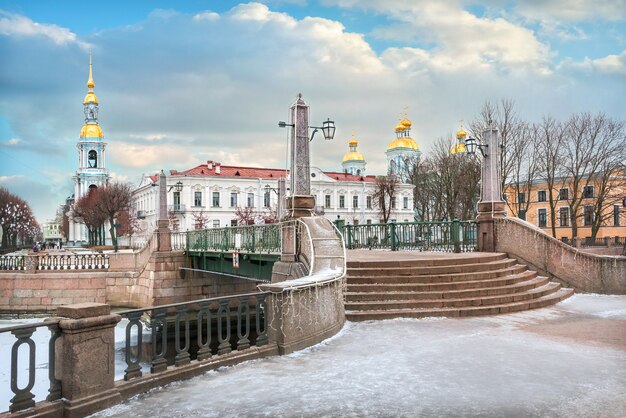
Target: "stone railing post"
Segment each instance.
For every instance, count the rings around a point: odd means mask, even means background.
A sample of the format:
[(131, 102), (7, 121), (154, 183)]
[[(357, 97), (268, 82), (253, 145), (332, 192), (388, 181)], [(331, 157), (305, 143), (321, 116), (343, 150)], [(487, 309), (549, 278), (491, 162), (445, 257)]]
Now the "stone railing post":
[(120, 393), (114, 389), (115, 365), (115, 345), (114, 328), (121, 319), (120, 315), (110, 314), (110, 305), (98, 303), (83, 303), (58, 307), (57, 314), (61, 318), (59, 325), (62, 335), (60, 341), (61, 346), (57, 353), (58, 371), (64, 400), (64, 417), (76, 417), (83, 416), (112, 405), (121, 401)]
[(38, 270), (39, 262), (39, 256), (35, 254), (36, 255), (25, 255), (24, 258), (24, 268), (25, 272), (30, 273), (34, 273)]

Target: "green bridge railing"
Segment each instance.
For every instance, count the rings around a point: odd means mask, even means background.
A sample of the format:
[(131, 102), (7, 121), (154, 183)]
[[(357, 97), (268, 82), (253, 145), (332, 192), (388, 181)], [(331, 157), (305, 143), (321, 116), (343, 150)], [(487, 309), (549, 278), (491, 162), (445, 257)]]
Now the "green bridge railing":
[(431, 251), (448, 252), (464, 252), (477, 251), (477, 229), (478, 223), (474, 221), (468, 221), (452, 220), (454, 221), (389, 223), (385, 224), (338, 225), (338, 229), (343, 234), (347, 249), (391, 249), (392, 251), (403, 250)]
[(281, 224), (266, 224), (260, 225), (240, 226), (199, 230), (190, 231), (186, 232), (186, 250), (192, 252), (201, 252), (205, 251), (222, 252), (234, 251), (237, 247), (237, 237), (239, 236), (239, 245), (238, 249), (240, 252), (251, 253), (280, 254), (281, 250)]

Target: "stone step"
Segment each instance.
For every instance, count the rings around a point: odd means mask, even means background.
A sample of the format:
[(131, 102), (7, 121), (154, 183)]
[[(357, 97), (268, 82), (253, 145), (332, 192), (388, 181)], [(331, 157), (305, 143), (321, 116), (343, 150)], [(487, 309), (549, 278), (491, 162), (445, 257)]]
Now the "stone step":
[(551, 282), (538, 287), (524, 291), (502, 295), (497, 295), (472, 297), (429, 299), (395, 300), (389, 298), (384, 300), (352, 302), (345, 302), (345, 310), (356, 311), (377, 310), (375, 311), (422, 308), (441, 308), (496, 305), (527, 300), (541, 297), (559, 290), (561, 285), (555, 282)]
[(357, 268), (348, 268), (347, 272), (348, 276), (360, 277), (371, 276), (409, 276), (440, 275), (445, 274), (479, 272), (497, 270), (513, 266), (517, 264), (516, 260), (508, 258), (494, 261), (466, 264), (454, 264), (438, 266), (412, 267), (377, 267), (374, 262), (371, 267)]
[[(370, 291), (361, 291), (353, 292), (351, 286), (348, 286), (348, 290), (345, 295), (348, 302), (395, 300), (430, 300), (462, 298), (476, 298), (486, 296), (502, 295), (527, 291), (537, 287), (543, 286), (549, 282), (548, 277), (531, 277), (530, 279), (508, 285), (455, 290), (403, 291), (389, 291), (384, 288), (380, 290)], [(528, 271), (532, 276), (537, 273)]]
[(573, 289), (561, 288), (555, 292), (533, 299), (493, 305), (446, 308), (434, 308), (392, 309), (382, 310), (356, 311), (346, 310), (346, 318), (350, 321), (357, 321), (389, 319), (402, 317), (407, 318), (442, 317), (458, 317), (488, 315), (492, 315), (515, 312), (545, 307), (561, 301), (570, 296), (574, 293)]
[(468, 253), (461, 256), (451, 257), (443, 257), (439, 258), (435, 256), (432, 258), (416, 257), (415, 259), (403, 260), (387, 260), (365, 261), (347, 261), (347, 268), (366, 268), (370, 267), (374, 268), (383, 267), (381, 268), (398, 267), (419, 267), (440, 266), (481, 263), (501, 260), (509, 258), (506, 253), (493, 253), (486, 255), (479, 253)]
[(393, 283), (418, 284), (464, 282), (493, 279), (493, 278), (502, 277), (512, 274), (517, 274), (527, 270), (526, 265), (516, 264), (515, 265), (495, 270), (485, 271), (463, 272), (445, 273), (426, 275), (417, 275), (413, 276), (405, 275), (386, 276), (388, 275), (376, 276), (356, 276), (348, 274), (347, 281), (349, 285), (356, 284), (389, 284)]

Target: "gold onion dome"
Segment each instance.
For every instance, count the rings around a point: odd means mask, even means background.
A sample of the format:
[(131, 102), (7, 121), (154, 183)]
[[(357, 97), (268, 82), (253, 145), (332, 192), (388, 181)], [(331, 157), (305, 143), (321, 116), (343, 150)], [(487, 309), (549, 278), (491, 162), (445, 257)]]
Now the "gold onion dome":
[(462, 127), (456, 134), (457, 139), (462, 139), (466, 137), (467, 137), (467, 133)]
[(99, 125), (97, 124), (85, 124), (82, 128), (80, 134), (80, 138), (104, 138), (103, 132)]
[(397, 124), (395, 128), (395, 132), (401, 132), (405, 130), (406, 129), (402, 124), (401, 122)]
[(352, 150), (345, 154), (342, 160), (342, 163), (350, 161), (365, 161), (363, 154), (356, 150), (356, 145), (357, 147), (358, 143), (357, 139), (353, 136), (352, 136), (348, 143)]
[(452, 146), (450, 150), (450, 154), (453, 154), (466, 153), (466, 147), (464, 142), (458, 142), (458, 143)]
[(83, 103), (84, 104), (92, 103), (99, 104), (98, 98), (97, 97), (93, 91), (89, 91), (86, 95), (84, 100)]
[(388, 144), (387, 151), (394, 149), (402, 148), (407, 149), (419, 150), (419, 146), (412, 138), (408, 137), (401, 137), (395, 139)]
[(412, 122), (405, 117), (404, 119), (400, 121), (400, 125), (401, 125), (406, 129), (410, 129), (412, 125)]

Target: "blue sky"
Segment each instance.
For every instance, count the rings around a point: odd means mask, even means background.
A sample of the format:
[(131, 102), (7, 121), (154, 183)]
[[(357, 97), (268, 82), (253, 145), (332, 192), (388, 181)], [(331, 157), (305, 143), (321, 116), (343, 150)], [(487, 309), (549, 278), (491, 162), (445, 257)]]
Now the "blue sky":
[(228, 164), (285, 167), (285, 131), (276, 128), (276, 121), (286, 119), (287, 108), (299, 91), (310, 102), (313, 121), (333, 117), (339, 126), (334, 144), (313, 141), (313, 164), (327, 170), (338, 170), (353, 129), (368, 163), (368, 173), (377, 174), (385, 171), (385, 152), (399, 114), (407, 107), (415, 138), (425, 153), (437, 138), (449, 136), (458, 128), (459, 120), (475, 119), (486, 100), (514, 99), (519, 116), (533, 122), (548, 114), (562, 119), (578, 111), (603, 112), (614, 118), (624, 119), (623, 98), (626, 87), (626, 1), (552, 0), (499, 1), (371, 0), (272, 1), (243, 3), (224, 1), (118, 1), (98, 2), (0, 1), (0, 184), (30, 201), (40, 222), (52, 216), (57, 206), (72, 192), (71, 177), (76, 168), (76, 143), (82, 122), (82, 101), (86, 88), (89, 49), (93, 50), (96, 92), (100, 100), (100, 121), (108, 146), (107, 167), (115, 179), (137, 182), (142, 173), (154, 173), (162, 168), (184, 170), (209, 159)]

